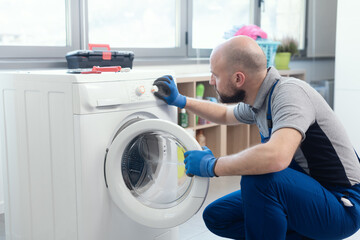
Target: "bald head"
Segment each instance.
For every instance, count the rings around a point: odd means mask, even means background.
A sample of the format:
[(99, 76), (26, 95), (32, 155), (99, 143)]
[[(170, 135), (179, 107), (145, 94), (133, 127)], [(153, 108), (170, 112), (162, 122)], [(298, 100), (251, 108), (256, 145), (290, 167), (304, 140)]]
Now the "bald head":
[(245, 36), (238, 36), (232, 38), (221, 44), (213, 50), (211, 58), (215, 58), (221, 61), (226, 67), (229, 72), (241, 71), (248, 75), (253, 75), (262, 72), (266, 71), (267, 63), (266, 57), (264, 53), (257, 43), (252, 38)]

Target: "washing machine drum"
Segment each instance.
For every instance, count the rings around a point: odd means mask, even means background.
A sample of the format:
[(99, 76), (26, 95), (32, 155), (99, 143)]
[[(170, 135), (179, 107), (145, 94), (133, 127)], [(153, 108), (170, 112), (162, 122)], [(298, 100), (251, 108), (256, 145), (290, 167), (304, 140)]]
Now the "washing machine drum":
[(131, 141), (125, 150), (123, 156), (122, 160), (121, 165), (122, 172), (125, 183), (130, 190), (136, 190), (140, 187), (149, 183), (151, 179), (151, 175), (148, 175), (148, 172), (152, 172), (150, 168), (147, 164), (151, 164), (155, 163), (154, 169), (157, 167), (156, 159), (153, 158), (159, 155), (158, 147), (154, 136), (147, 134), (150, 136), (144, 136), (138, 137)]
[(163, 208), (168, 208), (174, 206), (186, 196), (187, 192), (191, 185), (191, 178), (187, 177), (185, 173), (185, 169), (183, 161), (184, 159), (183, 155), (186, 150), (178, 140), (164, 132), (153, 131), (142, 134), (131, 141), (126, 148), (122, 156), (121, 165), (121, 169), (124, 182), (132, 194), (136, 198), (144, 204), (150, 207)]
[(117, 206), (131, 218), (136, 221), (144, 225), (152, 227), (161, 228), (174, 227), (186, 221), (198, 211), (205, 199), (208, 187), (208, 178), (195, 177), (191, 178), (186, 176), (183, 160), (185, 151), (190, 150), (201, 149), (196, 140), (187, 133), (179, 126), (170, 122), (156, 119), (148, 119), (146, 120), (138, 121), (126, 127), (118, 134), (109, 148), (105, 168), (106, 177), (109, 190), (111, 197)]

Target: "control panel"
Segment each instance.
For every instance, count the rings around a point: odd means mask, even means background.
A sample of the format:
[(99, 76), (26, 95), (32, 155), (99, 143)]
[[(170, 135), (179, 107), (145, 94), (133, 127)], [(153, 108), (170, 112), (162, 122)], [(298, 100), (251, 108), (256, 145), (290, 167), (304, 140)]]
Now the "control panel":
[(158, 105), (160, 103), (158, 98), (154, 96), (154, 91), (157, 91), (157, 88), (153, 86), (154, 79), (149, 79), (145, 80), (117, 81), (88, 83), (73, 84), (73, 95), (76, 100), (74, 104), (74, 113), (79, 114), (91, 113), (101, 111), (101, 112), (119, 110), (128, 110), (132, 108), (146, 107), (154, 104)]
[(154, 80), (144, 80), (142, 81), (135, 81), (134, 83), (128, 84), (128, 88), (127, 86), (129, 96), (131, 102), (141, 102), (145, 101), (154, 100), (155, 99), (154, 92), (157, 91), (157, 87), (153, 85)]

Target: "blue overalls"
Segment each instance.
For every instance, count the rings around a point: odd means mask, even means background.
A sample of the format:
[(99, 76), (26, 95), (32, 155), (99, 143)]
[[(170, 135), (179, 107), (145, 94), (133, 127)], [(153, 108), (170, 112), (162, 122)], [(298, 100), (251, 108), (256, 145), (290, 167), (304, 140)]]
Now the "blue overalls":
[[(356, 185), (350, 188), (338, 187), (328, 190), (313, 178), (303, 172), (301, 168), (293, 161), (289, 167), (282, 171), (268, 174), (242, 176), (241, 189), (225, 196), (208, 205), (203, 213), (204, 222), (210, 231), (217, 235), (228, 238), (235, 239), (258, 240), (278, 240), (322, 239), (326, 240), (337, 239), (342, 239), (352, 235), (360, 226), (360, 186)], [(270, 138), (272, 128), (271, 99), (274, 89), (278, 82), (278, 79), (271, 88), (268, 103), (267, 118), (269, 130), (269, 137), (261, 136), (261, 142), (266, 143)], [(346, 197), (353, 206), (344, 206), (341, 197)]]

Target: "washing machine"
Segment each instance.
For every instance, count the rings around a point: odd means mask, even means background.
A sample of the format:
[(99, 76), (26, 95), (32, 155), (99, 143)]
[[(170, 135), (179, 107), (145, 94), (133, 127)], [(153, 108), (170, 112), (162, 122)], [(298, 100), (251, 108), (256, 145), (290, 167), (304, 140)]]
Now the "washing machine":
[(139, 71), (93, 74), (72, 74), (58, 69), (57, 71), (40, 71), (0, 73), (1, 97), (0, 101), (2, 158), (4, 171), (5, 197), (5, 231), (7, 240), (43, 240), (56, 239), (79, 240), (144, 240), (148, 239), (167, 240), (178, 239), (178, 226), (193, 216), (200, 208), (206, 198), (209, 183), (207, 178), (186, 176), (183, 161), (183, 153), (188, 150), (202, 149), (191, 135), (176, 124), (178, 110), (153, 96), (153, 81), (159, 77), (171, 73), (170, 71)]

